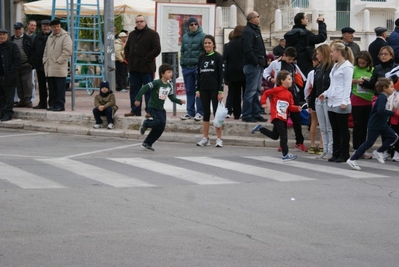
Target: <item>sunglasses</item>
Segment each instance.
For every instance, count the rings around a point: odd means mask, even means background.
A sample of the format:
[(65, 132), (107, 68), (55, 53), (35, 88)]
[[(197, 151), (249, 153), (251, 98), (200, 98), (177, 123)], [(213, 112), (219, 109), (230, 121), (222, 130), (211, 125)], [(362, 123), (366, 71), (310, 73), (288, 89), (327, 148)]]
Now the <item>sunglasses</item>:
[(192, 23), (188, 26), (197, 26), (199, 24), (195, 23)]

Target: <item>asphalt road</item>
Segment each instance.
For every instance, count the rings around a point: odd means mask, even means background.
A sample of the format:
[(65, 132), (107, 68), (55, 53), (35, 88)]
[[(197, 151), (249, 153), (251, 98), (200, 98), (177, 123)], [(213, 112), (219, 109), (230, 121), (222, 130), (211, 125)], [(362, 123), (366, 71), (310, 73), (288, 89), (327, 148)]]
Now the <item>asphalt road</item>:
[(281, 154), (274, 148), (228, 147), (197, 147), (193, 144), (166, 143), (158, 142), (154, 144), (155, 152), (141, 151), (140, 143), (125, 139), (67, 135), (0, 129), (0, 266), (30, 267), (79, 266), (85, 267), (132, 266), (218, 266), (322, 267), (335, 266), (367, 267), (397, 266), (399, 259), (399, 192), (399, 163), (389, 162), (383, 165), (374, 160), (361, 160), (362, 171), (351, 170), (347, 165), (317, 160), (311, 155), (299, 152), (297, 160), (281, 164)]

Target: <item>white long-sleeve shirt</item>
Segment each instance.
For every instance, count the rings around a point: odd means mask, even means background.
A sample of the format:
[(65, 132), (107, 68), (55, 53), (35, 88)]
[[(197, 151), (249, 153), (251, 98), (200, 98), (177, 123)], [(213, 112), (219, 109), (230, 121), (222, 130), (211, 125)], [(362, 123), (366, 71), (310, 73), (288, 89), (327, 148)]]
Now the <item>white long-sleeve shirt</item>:
[(342, 104), (347, 105), (351, 104), (350, 97), (352, 85), (353, 69), (353, 65), (347, 60), (340, 65), (336, 63), (333, 67), (330, 73), (330, 87), (323, 93), (324, 97), (328, 99), (328, 106), (333, 107), (338, 107)]

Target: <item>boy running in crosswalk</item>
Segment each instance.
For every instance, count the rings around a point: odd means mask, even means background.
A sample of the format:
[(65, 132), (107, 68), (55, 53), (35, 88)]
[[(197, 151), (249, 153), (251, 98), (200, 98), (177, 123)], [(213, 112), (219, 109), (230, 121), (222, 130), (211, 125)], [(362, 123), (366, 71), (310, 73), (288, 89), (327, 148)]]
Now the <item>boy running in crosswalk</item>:
[(144, 119), (142, 122), (139, 131), (143, 136), (147, 128), (151, 128), (150, 132), (142, 144), (141, 147), (149, 151), (154, 151), (152, 145), (157, 141), (164, 131), (166, 123), (166, 112), (164, 108), (164, 103), (167, 97), (173, 102), (180, 104), (186, 104), (185, 100), (178, 99), (174, 94), (172, 85), (170, 81), (173, 75), (173, 67), (169, 64), (162, 64), (159, 68), (159, 73), (160, 79), (152, 81), (141, 88), (135, 99), (134, 105), (139, 106), (142, 100), (142, 96), (149, 90), (151, 90), (150, 99), (148, 105), (148, 111), (153, 119)]
[(265, 106), (266, 100), (270, 95), (270, 101), (271, 121), (273, 125), (273, 131), (271, 131), (260, 124), (256, 125), (252, 131), (252, 135), (253, 134), (258, 131), (265, 135), (274, 140), (280, 139), (280, 145), (282, 148), (282, 160), (285, 161), (294, 160), (298, 156), (288, 153), (289, 151), (287, 143), (288, 139), (287, 128), (287, 118), (288, 116), (287, 111), (294, 112), (299, 112), (303, 109), (301, 107), (294, 104), (293, 97), (289, 89), (292, 85), (292, 78), (289, 72), (285, 70), (283, 70), (278, 73), (276, 80), (277, 87), (266, 91), (264, 93), (261, 100), (262, 106)]

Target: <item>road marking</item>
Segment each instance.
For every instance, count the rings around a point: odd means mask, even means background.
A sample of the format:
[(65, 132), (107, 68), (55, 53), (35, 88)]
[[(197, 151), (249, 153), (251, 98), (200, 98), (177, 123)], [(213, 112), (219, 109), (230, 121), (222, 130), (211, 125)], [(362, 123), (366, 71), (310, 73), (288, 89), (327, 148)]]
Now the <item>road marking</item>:
[(112, 158), (108, 159), (118, 162), (136, 167), (145, 169), (149, 171), (158, 173), (197, 184), (202, 185), (207, 185), (230, 184), (238, 184), (238, 182), (233, 181), (220, 177), (210, 174), (203, 173), (167, 164), (145, 159), (141, 158)]
[(101, 168), (91, 165), (73, 160), (64, 158), (57, 158), (55, 159), (41, 159), (37, 160), (45, 163), (77, 174), (85, 177), (117, 188), (134, 187), (154, 187), (155, 185), (121, 174), (116, 173), (103, 168)]
[(22, 137), (36, 135), (42, 135), (51, 134), (49, 133), (29, 133), (27, 134), (20, 134), (6, 135), (0, 136), (0, 138), (16, 137)]
[(0, 162), (0, 179), (11, 183), (25, 189), (38, 189), (61, 188), (65, 188), (67, 187), (60, 184), (28, 172), (20, 169), (21, 168), (11, 166), (7, 164)]
[(198, 163), (216, 167), (229, 170), (243, 173), (257, 176), (270, 179), (277, 181), (283, 182), (294, 181), (303, 181), (316, 180), (314, 179), (305, 177), (297, 175), (269, 169), (241, 163), (225, 160), (215, 158), (205, 157), (177, 157), (180, 159), (186, 160)]
[[(386, 178), (389, 176), (385, 176), (366, 172), (360, 171), (353, 171), (350, 167), (345, 165), (345, 168), (339, 167), (334, 167), (322, 165), (317, 165), (309, 163), (302, 162), (296, 161), (291, 161), (289, 165), (293, 167), (304, 169), (314, 172), (318, 172), (332, 174), (354, 178), (358, 179), (365, 178)], [(244, 158), (247, 158), (270, 163), (283, 165), (284, 163), (279, 159), (274, 157), (266, 156), (244, 156)], [(331, 164), (337, 164), (336, 162)]]
[(92, 154), (100, 153), (110, 151), (119, 149), (123, 149), (127, 148), (141, 145), (141, 143), (136, 144), (128, 145), (124, 146), (114, 147), (106, 149), (99, 150), (88, 152), (76, 154), (63, 157), (60, 158), (66, 159), (75, 157), (91, 155)]

